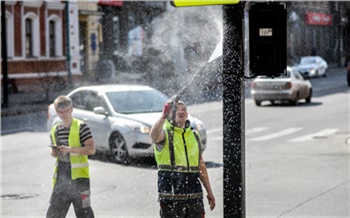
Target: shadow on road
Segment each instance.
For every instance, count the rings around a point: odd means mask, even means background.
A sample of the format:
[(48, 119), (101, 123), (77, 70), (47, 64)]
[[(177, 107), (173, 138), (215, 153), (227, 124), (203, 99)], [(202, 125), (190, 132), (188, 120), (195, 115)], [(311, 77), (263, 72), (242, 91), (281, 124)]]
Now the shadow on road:
[[(98, 153), (94, 154), (96, 155), (89, 156), (89, 159), (108, 163), (112, 163), (127, 167), (135, 167), (139, 168), (156, 170), (157, 169), (157, 165), (155, 160), (154, 157), (150, 157), (134, 158), (130, 159), (128, 163), (118, 163), (114, 161), (112, 157), (104, 154)], [(207, 168), (218, 168), (223, 166), (224, 165), (220, 163), (210, 162), (212, 161), (207, 161), (206, 164)]]

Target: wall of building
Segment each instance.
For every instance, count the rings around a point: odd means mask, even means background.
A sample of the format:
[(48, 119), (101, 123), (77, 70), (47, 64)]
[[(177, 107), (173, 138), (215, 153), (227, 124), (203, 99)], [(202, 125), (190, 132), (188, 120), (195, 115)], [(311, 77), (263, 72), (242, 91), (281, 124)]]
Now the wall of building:
[(81, 62), (81, 71), (84, 79), (89, 80), (93, 80), (95, 77), (95, 73), (97, 64), (100, 58), (100, 46), (102, 42), (102, 36), (101, 25), (100, 21), (102, 16), (102, 12), (98, 12), (98, 5), (94, 2), (78, 2), (79, 12), (79, 26), (80, 38), (79, 47)]
[(345, 37), (346, 24), (341, 22), (342, 18), (346, 17), (346, 8), (349, 8), (349, 2), (339, 2), (317, 1), (301, 2), (290, 2), (288, 8), (289, 15), (288, 24), (288, 42), (289, 60), (294, 59), (296, 62), (302, 56), (312, 55), (316, 54), (324, 58), (328, 62), (343, 65), (346, 57), (346, 46), (347, 40)]
[[(77, 7), (75, 3), (69, 4), (69, 24), (67, 23), (66, 4), (59, 1), (5, 1), (6, 9), (8, 52), (8, 69), (7, 74), (11, 84), (15, 86), (17, 91), (24, 92), (36, 92), (42, 89), (41, 84), (46, 83), (54, 83), (58, 80), (67, 82), (69, 73), (71, 80), (79, 79), (81, 74), (79, 65), (79, 43), (75, 43), (79, 39), (78, 30), (78, 24)], [(26, 29), (25, 21), (28, 17), (32, 22), (31, 36), (32, 38), (32, 56), (26, 56)], [(50, 55), (50, 41), (49, 22), (54, 22), (54, 32), (51, 36), (52, 47), (55, 51), (55, 55)], [(70, 36), (69, 38), (70, 46), (68, 51), (67, 45), (66, 28), (68, 24)], [(70, 58), (70, 65), (67, 65), (67, 54)]]

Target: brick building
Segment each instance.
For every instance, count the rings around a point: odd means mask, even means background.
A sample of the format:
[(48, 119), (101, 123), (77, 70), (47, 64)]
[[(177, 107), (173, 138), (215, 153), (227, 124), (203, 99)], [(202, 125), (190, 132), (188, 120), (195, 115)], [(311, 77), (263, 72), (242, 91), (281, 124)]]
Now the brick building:
[[(67, 84), (67, 78), (73, 80), (81, 76), (79, 54), (78, 8), (75, 2), (48, 1), (5, 1), (6, 34), (7, 54), (7, 61), (8, 65), (7, 72), (9, 83), (10, 91), (30, 92), (35, 91), (54, 88), (58, 89)], [(69, 38), (66, 33), (67, 26), (69, 26)]]

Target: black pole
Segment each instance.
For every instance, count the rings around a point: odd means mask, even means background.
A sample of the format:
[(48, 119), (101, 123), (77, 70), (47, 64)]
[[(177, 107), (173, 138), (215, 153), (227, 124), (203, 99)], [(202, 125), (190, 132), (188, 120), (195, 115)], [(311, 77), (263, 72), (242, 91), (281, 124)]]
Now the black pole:
[(66, 37), (67, 59), (67, 74), (68, 86), (70, 90), (73, 86), (72, 76), (71, 69), (71, 62), (70, 45), (70, 28), (69, 19), (70, 15), (69, 6), (69, 1), (66, 1), (66, 8), (65, 6), (66, 12)]
[(244, 77), (243, 72), (243, 31), (242, 26), (244, 13), (243, 2), (233, 6), (223, 5), (224, 19), (223, 62), (223, 162), (224, 166), (223, 173), (224, 179), (223, 183), (224, 197), (224, 218), (246, 217), (245, 208), (245, 188), (244, 171), (245, 167), (244, 130), (244, 96), (243, 81)]
[(8, 84), (9, 83), (8, 78), (8, 70), (7, 51), (7, 35), (6, 22), (6, 18), (5, 1), (1, 1), (1, 35), (2, 59), (2, 74), (3, 78), (2, 78), (3, 98), (2, 107), (7, 108), (8, 106), (8, 99), (9, 95)]

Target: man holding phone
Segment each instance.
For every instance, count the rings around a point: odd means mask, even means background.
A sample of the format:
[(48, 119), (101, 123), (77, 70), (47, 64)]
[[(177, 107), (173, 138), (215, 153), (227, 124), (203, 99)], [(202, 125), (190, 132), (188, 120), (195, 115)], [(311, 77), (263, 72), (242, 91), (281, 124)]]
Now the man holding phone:
[(66, 217), (68, 211), (71, 204), (73, 204), (76, 216), (80, 218), (93, 218), (94, 214), (90, 203), (90, 180), (88, 159), (88, 155), (93, 155), (96, 151), (92, 135), (90, 129), (86, 123), (72, 117), (73, 107), (72, 100), (66, 96), (59, 96), (54, 102), (55, 110), (61, 121), (53, 126), (50, 134), (51, 144), (51, 155), (56, 158), (56, 162), (53, 179), (53, 189), (50, 201), (50, 205), (48, 209), (46, 217), (49, 218), (59, 218)]

